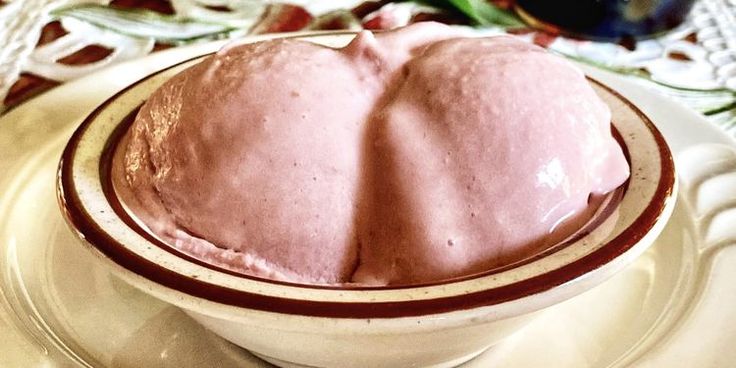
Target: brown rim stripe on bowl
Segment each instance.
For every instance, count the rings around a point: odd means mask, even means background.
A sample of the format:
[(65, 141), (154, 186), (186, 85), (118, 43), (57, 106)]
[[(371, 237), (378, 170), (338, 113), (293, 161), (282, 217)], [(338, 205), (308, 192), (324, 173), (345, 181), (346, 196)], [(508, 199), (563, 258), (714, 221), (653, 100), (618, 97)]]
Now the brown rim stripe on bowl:
[[(132, 252), (124, 247), (98, 226), (86, 211), (76, 191), (73, 175), (73, 159), (81, 138), (92, 121), (110, 104), (122, 94), (155, 74), (133, 84), (106, 101), (90, 114), (74, 133), (64, 151), (60, 163), (57, 193), (65, 217), (78, 235), (111, 260), (126, 269), (166, 287), (215, 302), (241, 307), (288, 314), (344, 318), (382, 318), (427, 315), (497, 304), (542, 292), (577, 278), (592, 270), (597, 269), (628, 250), (650, 230), (664, 210), (666, 199), (671, 196), (675, 180), (673, 159), (663, 137), (650, 120), (629, 101), (616, 92), (597, 81), (592, 81), (614, 95), (636, 112), (652, 134), (657, 144), (661, 159), (661, 174), (653, 199), (630, 227), (596, 251), (582, 258), (547, 273), (501, 287), (466, 294), (412, 301), (380, 302), (328, 302), (282, 298), (253, 293), (207, 283), (164, 268)], [(200, 56), (178, 64), (186, 63)]]
[[(112, 159), (120, 142), (132, 124), (141, 106), (136, 108), (123, 118), (113, 131), (106, 142), (100, 160), (100, 168), (99, 173), (104, 195), (118, 217), (131, 229), (151, 243), (164, 250), (181, 258), (198, 265), (222, 273), (251, 280), (281, 285), (315, 289), (336, 290), (391, 290), (433, 286), (485, 277), (512, 269), (532, 262), (561, 250), (581, 239), (605, 221), (615, 210), (623, 198), (630, 182), (628, 179), (611, 193), (607, 194), (612, 199), (602, 208), (598, 208), (597, 213), (584, 227), (578, 230), (568, 239), (547, 247), (531, 256), (499, 267), (480, 272), (437, 281), (391, 286), (328, 285), (322, 284), (305, 284), (264, 278), (232, 270), (207, 262), (183, 252), (159, 239), (141, 226), (124, 207), (115, 191), (112, 179)], [(620, 145), (627, 161), (631, 165), (628, 148), (624, 143), (623, 138), (616, 128), (612, 126), (612, 134)], [(121, 243), (117, 242), (117, 246), (124, 247)]]

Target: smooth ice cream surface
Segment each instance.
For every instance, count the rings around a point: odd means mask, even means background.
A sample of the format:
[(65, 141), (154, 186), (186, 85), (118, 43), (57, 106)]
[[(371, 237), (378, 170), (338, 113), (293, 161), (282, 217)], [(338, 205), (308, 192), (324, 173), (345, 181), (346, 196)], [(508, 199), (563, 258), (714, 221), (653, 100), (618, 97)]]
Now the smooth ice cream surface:
[(610, 112), (575, 66), (539, 48), (510, 37), (461, 38), (449, 28), (435, 24), (421, 24), (375, 36), (364, 31), (342, 50), (296, 40), (277, 40), (230, 46), (170, 79), (147, 100), (120, 146), (114, 162), (113, 179), (125, 203), (157, 235), (176, 248), (211, 263), (251, 275), (300, 283), (394, 285), (436, 281), (485, 271), (529, 257), (570, 234), (569, 226), (560, 225), (585, 213), (590, 196), (609, 192), (625, 182), (630, 171), (620, 148), (611, 135)]

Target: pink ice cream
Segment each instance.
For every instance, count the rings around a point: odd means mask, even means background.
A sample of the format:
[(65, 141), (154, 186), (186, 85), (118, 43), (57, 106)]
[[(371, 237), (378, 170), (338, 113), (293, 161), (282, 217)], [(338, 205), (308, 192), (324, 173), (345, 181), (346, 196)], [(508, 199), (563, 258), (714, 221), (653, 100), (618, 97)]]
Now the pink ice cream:
[(124, 201), (158, 236), (181, 250), (214, 264), (256, 276), (306, 283), (391, 285), (433, 281), (476, 273), (522, 259), (567, 236), (571, 229), (560, 225), (585, 213), (590, 195), (607, 193), (622, 184), (628, 176), (628, 164), (610, 132), (610, 113), (577, 68), (540, 48), (509, 37), (461, 39), (448, 28), (434, 24), (422, 24), (375, 36), (364, 31), (346, 48), (334, 49), (295, 40), (278, 40), (229, 47), (167, 81), (143, 106), (117, 154), (113, 176)]

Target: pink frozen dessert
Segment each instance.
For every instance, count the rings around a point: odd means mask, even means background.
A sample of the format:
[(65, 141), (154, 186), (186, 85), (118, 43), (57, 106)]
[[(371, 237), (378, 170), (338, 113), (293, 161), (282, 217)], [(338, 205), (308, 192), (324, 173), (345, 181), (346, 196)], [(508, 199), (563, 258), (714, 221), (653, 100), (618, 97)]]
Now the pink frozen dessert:
[(160, 238), (182, 251), (207, 262), (251, 275), (300, 283), (325, 284), (403, 285), (436, 281), (485, 271), (529, 257), (569, 235), (582, 217), (590, 216), (589, 197), (613, 191), (629, 177), (628, 165), (611, 132), (611, 113), (576, 67), (538, 47), (510, 37), (463, 38), (446, 26), (425, 23), (378, 35), (363, 31), (345, 48), (335, 49), (297, 40), (283, 39), (228, 47), (170, 79), (146, 101), (118, 149), (112, 179), (127, 206)]

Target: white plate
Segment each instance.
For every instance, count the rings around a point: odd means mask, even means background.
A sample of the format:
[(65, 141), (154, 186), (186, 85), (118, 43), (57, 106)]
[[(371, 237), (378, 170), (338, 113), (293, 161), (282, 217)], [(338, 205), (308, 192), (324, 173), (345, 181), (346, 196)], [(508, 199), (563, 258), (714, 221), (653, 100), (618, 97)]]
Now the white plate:
[[(59, 87), (9, 112), (0, 119), (0, 335), (0, 367), (60, 366), (161, 367), (253, 367), (268, 366), (244, 351), (207, 332), (179, 310), (141, 293), (114, 278), (77, 244), (63, 222), (56, 203), (54, 180), (59, 153), (74, 129), (95, 106), (131, 82), (181, 60), (218, 49), (221, 42), (165, 51)], [(590, 69), (588, 73), (620, 91), (649, 115), (665, 135), (676, 155), (683, 185), (673, 217), (657, 243), (631, 267), (595, 289), (550, 309), (519, 333), (470, 362), (466, 367), (516, 367), (520, 366), (599, 367), (635, 366), (654, 367), (723, 367), (736, 365), (736, 351), (731, 347), (736, 338), (736, 272), (736, 151), (734, 141), (695, 113), (613, 75)]]

